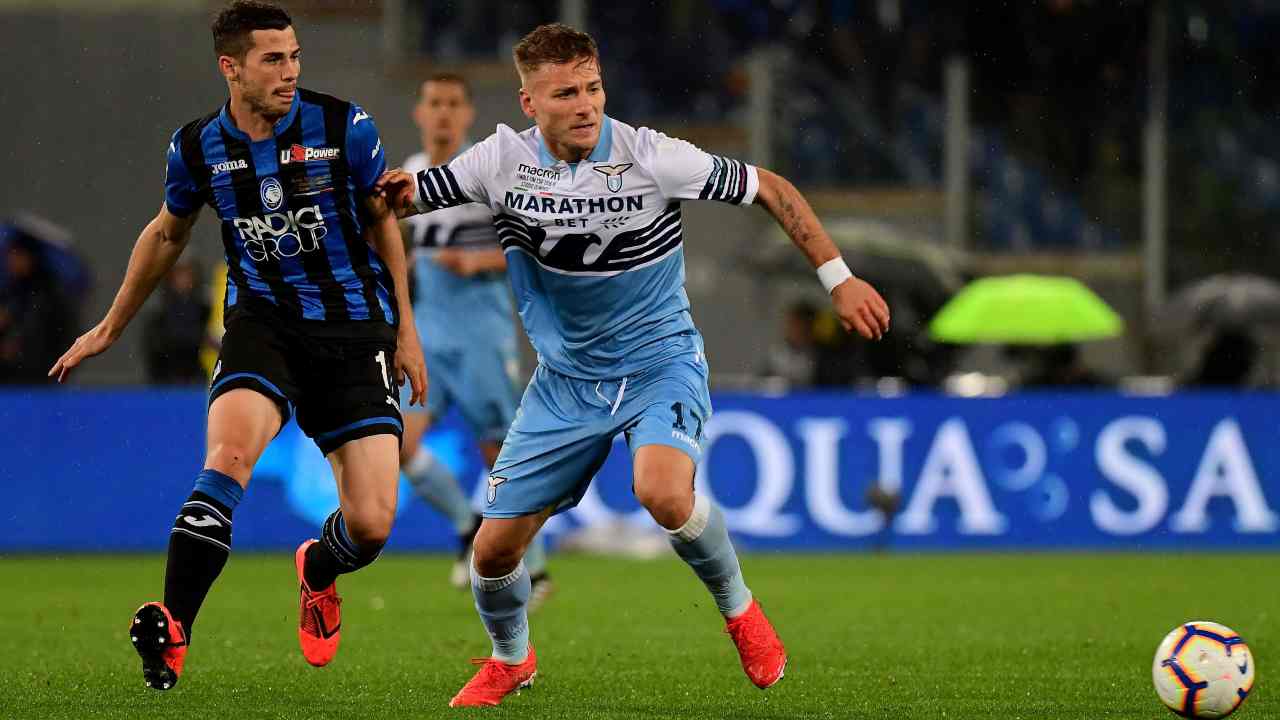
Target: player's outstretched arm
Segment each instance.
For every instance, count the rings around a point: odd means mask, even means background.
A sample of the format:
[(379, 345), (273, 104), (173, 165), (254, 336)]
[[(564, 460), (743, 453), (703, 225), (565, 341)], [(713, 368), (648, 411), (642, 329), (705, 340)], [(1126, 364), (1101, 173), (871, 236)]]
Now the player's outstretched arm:
[(889, 328), (890, 322), (889, 308), (881, 296), (870, 284), (848, 273), (838, 250), (808, 203), (794, 185), (784, 178), (763, 168), (758, 168), (759, 186), (754, 202), (762, 205), (777, 221), (793, 242), (806, 256), (814, 268), (819, 270), (820, 277), (831, 276), (836, 284), (829, 288), (835, 311), (846, 331), (856, 331), (866, 339), (880, 339)]
[(125, 277), (105, 317), (93, 328), (78, 338), (50, 369), (47, 375), (62, 383), (70, 372), (84, 360), (105, 351), (116, 341), (161, 280), (177, 261), (189, 241), (192, 228), (198, 216), (198, 212), (192, 212), (188, 217), (178, 217), (162, 206), (160, 213), (141, 231), (131, 254)]
[(402, 237), (398, 224), (383, 197), (375, 194), (365, 199), (365, 204), (372, 217), (368, 230), (370, 242), (392, 275), (399, 318), (395, 370), (397, 384), (403, 384), (407, 379), (412, 389), (410, 404), (425, 405), (428, 379), (408, 291), (407, 264)]
[(382, 198), (397, 218), (406, 218), (420, 213), (415, 205), (413, 201), (416, 188), (416, 176), (400, 168), (396, 168), (384, 172), (375, 182), (373, 188), (375, 193)]

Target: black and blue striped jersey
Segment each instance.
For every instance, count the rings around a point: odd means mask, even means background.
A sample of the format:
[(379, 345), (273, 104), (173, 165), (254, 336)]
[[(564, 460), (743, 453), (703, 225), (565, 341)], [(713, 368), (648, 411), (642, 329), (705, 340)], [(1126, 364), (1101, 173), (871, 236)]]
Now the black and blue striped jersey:
[(273, 137), (254, 142), (236, 126), (229, 114), (229, 104), (176, 130), (169, 145), (165, 201), (169, 212), (185, 218), (205, 203), (214, 209), (221, 221), (228, 280), (225, 302), (227, 319), (248, 307), (269, 308), (280, 319), (317, 322), (374, 321), (394, 326), (397, 322), (393, 281), (384, 263), (364, 237), (369, 215), (361, 202), (386, 167), (384, 150), (372, 118), (357, 104), (299, 88), (289, 113), (275, 124)]

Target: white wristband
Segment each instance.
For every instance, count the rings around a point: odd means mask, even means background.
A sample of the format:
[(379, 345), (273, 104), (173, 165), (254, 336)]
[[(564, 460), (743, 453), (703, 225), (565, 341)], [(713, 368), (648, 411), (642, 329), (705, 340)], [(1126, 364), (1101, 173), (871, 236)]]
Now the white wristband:
[(817, 270), (818, 277), (825, 289), (829, 294), (840, 284), (854, 276), (841, 256), (836, 257), (822, 264)]

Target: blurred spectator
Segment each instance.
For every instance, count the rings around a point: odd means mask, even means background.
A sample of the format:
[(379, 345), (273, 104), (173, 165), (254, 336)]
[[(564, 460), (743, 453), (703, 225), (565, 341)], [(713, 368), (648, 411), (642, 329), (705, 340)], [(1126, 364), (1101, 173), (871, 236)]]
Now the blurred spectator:
[(1258, 342), (1246, 331), (1238, 329), (1224, 329), (1213, 338), (1205, 350), (1200, 367), (1196, 371), (1187, 381), (1187, 385), (1205, 387), (1245, 387), (1249, 385), (1260, 349)]
[(42, 251), (40, 239), (23, 232), (9, 234), (4, 253), (4, 276), (0, 280), (0, 382), (23, 384), (43, 383), (46, 379), (46, 373), (73, 338), (73, 310), (71, 304), (60, 290), (56, 275), (49, 266)]
[(811, 388), (815, 383), (815, 373), (817, 369), (817, 346), (815, 338), (815, 324), (818, 313), (813, 305), (805, 301), (800, 301), (789, 306), (784, 317), (782, 342), (770, 347), (760, 371), (761, 376), (784, 379), (789, 389)]
[(1041, 348), (1037, 348), (1031, 352), (1030, 358), (1034, 366), (1022, 383), (1024, 387), (1063, 388), (1083, 389), (1104, 387), (1110, 384), (1108, 380), (1085, 365), (1080, 355), (1079, 345), (1074, 344), (1062, 344)]
[(162, 289), (160, 306), (148, 316), (144, 331), (145, 362), (148, 380), (155, 384), (203, 384), (205, 376), (200, 360), (200, 351), (205, 342), (206, 326), (212, 309), (197, 285), (198, 272), (192, 263), (179, 261), (171, 270)]
[(557, 0), (526, 0), (520, 3), (502, 2), (495, 0), (469, 0), (462, 2), (451, 0), (437, 0), (420, 4), (420, 40), (422, 49), (434, 60), (454, 63), (465, 60), (496, 58), (504, 62), (509, 62), (511, 48), (523, 34), (540, 24), (555, 21), (559, 8)]

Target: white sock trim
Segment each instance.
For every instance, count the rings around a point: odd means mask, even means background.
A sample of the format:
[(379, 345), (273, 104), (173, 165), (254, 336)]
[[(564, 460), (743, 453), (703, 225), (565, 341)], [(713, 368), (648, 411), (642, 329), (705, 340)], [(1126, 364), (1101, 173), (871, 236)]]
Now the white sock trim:
[(745, 613), (749, 608), (754, 599), (752, 594), (748, 588), (747, 595), (747, 599), (739, 606), (724, 614), (727, 619), (733, 619), (739, 617)]
[(709, 521), (711, 506), (710, 497), (695, 493), (693, 511), (687, 521), (679, 529), (667, 531), (672, 538), (684, 542), (693, 542), (703, 533)]
[(486, 578), (481, 576), (472, 562), (471, 567), (472, 585), (484, 592), (496, 592), (506, 588), (518, 581), (526, 571), (523, 559), (512, 572), (499, 578)]
[(525, 649), (518, 654), (508, 655), (501, 654), (495, 650), (491, 653), (491, 657), (500, 661), (508, 665), (519, 665), (527, 661), (529, 648), (526, 644)]

